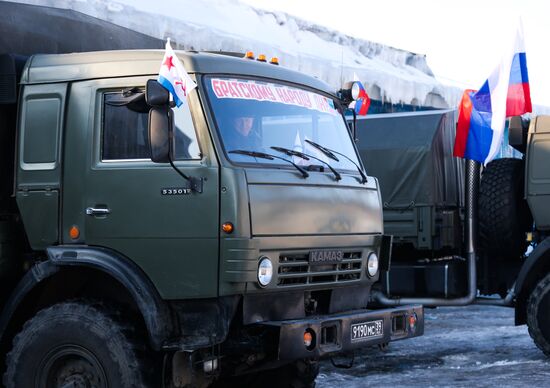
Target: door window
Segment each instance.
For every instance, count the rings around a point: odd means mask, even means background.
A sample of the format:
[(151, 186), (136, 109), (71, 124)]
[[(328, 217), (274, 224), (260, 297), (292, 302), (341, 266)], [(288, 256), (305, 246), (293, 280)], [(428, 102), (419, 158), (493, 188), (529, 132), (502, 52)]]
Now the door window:
[[(148, 117), (149, 107), (145, 102), (144, 93), (138, 89), (133, 89), (128, 91), (105, 93), (103, 97), (102, 145), (101, 156), (102, 161), (129, 160), (150, 160), (150, 149), (148, 135)], [(185, 103), (178, 108), (174, 109), (175, 134), (174, 149), (174, 160), (200, 159), (201, 155), (190, 111), (188, 105)]]

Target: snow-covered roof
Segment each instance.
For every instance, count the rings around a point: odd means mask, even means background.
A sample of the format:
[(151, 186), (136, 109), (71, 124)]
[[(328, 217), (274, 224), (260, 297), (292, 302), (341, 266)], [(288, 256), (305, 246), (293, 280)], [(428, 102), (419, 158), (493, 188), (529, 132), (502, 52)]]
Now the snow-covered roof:
[(64, 0), (18, 0), (18, 2), (74, 10), (161, 39), (170, 37), (178, 48), (183, 49), (242, 52), (250, 50), (279, 58), (281, 65), (320, 78), (336, 89), (340, 88), (344, 81), (351, 81), (355, 74), (365, 85), (370, 96), (381, 101), (443, 108), (455, 105), (462, 92), (456, 88), (442, 85), (433, 75), (427, 64), (425, 56), (352, 37), (283, 13), (259, 10), (234, 0), (165, 0), (159, 3), (146, 0), (81, 0), (68, 2)]

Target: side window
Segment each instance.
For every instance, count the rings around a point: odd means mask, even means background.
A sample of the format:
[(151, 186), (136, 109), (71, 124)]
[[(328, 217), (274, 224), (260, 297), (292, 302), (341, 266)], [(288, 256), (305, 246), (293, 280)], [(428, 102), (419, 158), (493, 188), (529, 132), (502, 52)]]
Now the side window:
[[(150, 150), (148, 136), (148, 108), (143, 97), (135, 98), (127, 91), (123, 92), (105, 93), (103, 99), (102, 142), (101, 159), (105, 161), (120, 160), (137, 160), (150, 159)], [(180, 107), (174, 109), (175, 132), (174, 149), (174, 159), (179, 160), (200, 159), (201, 155), (188, 104), (184, 104)], [(140, 93), (139, 90), (133, 93)]]
[(57, 163), (61, 108), (62, 104), (61, 96), (57, 95), (39, 96), (31, 96), (26, 100), (23, 125), (22, 136), (23, 140), (22, 145), (21, 156), (22, 168), (26, 170), (52, 170), (56, 168)]
[(122, 93), (109, 93), (104, 95), (103, 119), (102, 160), (145, 159), (150, 159), (150, 154), (147, 131), (148, 125), (148, 114), (144, 105), (142, 111), (130, 104), (125, 104), (125, 99)]
[(174, 113), (175, 139), (174, 150), (175, 158), (176, 160), (197, 159), (201, 159), (201, 154), (190, 110), (186, 100), (180, 107), (173, 109)]

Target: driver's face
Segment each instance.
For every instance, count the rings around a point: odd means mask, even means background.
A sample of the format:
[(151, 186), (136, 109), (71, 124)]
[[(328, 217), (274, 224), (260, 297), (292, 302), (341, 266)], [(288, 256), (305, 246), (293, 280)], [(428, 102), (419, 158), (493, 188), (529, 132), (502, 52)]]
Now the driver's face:
[(240, 134), (247, 137), (252, 129), (254, 122), (254, 118), (252, 117), (239, 117), (234, 119), (234, 127)]

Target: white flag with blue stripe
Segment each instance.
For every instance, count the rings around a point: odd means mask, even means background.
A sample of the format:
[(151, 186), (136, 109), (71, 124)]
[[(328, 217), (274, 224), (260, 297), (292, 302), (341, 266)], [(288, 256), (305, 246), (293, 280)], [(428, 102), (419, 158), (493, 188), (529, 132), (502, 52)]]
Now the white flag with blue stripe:
[(183, 102), (189, 93), (197, 86), (193, 80), (189, 76), (180, 60), (177, 57), (170, 45), (170, 38), (167, 42), (164, 56), (157, 81), (172, 94), (175, 104), (179, 107)]

